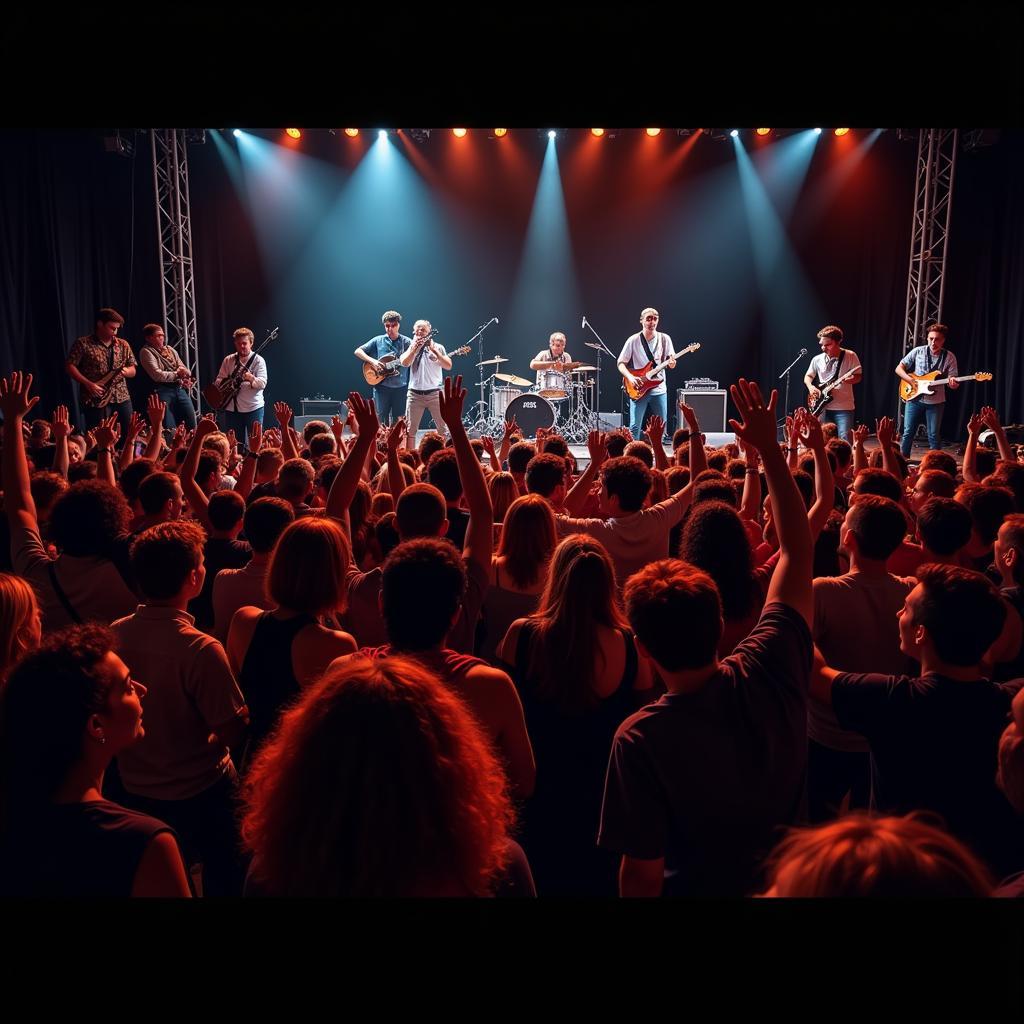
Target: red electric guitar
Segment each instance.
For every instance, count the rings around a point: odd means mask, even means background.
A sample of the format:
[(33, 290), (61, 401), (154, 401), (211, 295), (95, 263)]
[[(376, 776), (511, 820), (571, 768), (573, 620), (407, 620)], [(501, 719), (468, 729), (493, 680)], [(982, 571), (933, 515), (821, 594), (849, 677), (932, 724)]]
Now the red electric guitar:
[(635, 386), (623, 377), (623, 387), (632, 400), (636, 401), (665, 381), (651, 379), (668, 365), (670, 361), (677, 359), (700, 348), (700, 343), (692, 343), (679, 352), (671, 354), (668, 359), (655, 366), (653, 361), (640, 368), (631, 370), (634, 377), (638, 378), (638, 382)]

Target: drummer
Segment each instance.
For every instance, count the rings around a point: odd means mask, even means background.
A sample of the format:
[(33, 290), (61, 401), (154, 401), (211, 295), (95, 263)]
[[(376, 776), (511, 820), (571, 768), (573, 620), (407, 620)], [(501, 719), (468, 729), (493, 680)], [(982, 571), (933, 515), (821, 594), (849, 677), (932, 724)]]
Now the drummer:
[(542, 389), (543, 385), (542, 379), (544, 371), (556, 370), (562, 372), (561, 365), (573, 362), (570, 356), (566, 351), (566, 335), (561, 332), (553, 332), (550, 337), (548, 347), (537, 354), (530, 363), (530, 368), (536, 370), (536, 390)]

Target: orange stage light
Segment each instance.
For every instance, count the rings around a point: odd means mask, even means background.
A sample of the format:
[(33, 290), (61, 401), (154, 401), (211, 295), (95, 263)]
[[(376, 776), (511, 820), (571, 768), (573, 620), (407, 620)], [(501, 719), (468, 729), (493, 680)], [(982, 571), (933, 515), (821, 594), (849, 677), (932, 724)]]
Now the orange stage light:
[(659, 135), (662, 129), (659, 128), (646, 128), (646, 134), (650, 137), (655, 137)]
[(467, 134), (467, 128), (453, 128), (452, 131), (454, 136), (458, 138), (464, 138)]
[(502, 138), (507, 134), (508, 130), (507, 128), (494, 128), (493, 131), (495, 138)]
[(359, 128), (345, 128), (344, 131), (345, 135), (351, 138), (356, 138), (359, 134)]
[(591, 131), (592, 135), (596, 137), (602, 137), (605, 133), (605, 128), (592, 128)]
[(850, 132), (850, 128), (835, 128), (834, 131), (835, 136), (840, 137), (844, 136)]
[(301, 138), (301, 130), (297, 128), (286, 128), (286, 133), (290, 138), (297, 139)]
[(755, 131), (758, 136), (766, 136), (771, 132), (771, 128), (756, 128)]

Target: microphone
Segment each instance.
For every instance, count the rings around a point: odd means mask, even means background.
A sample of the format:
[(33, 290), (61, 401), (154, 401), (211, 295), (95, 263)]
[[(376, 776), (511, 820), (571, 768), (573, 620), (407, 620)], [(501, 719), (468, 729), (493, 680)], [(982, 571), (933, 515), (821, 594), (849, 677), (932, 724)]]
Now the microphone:
[(802, 348), (800, 352), (801, 357), (802, 356), (806, 355), (808, 350), (806, 348)]
[(496, 323), (500, 324), (500, 321), (498, 317), (496, 315), (493, 319), (493, 322)]
[(582, 317), (581, 328), (585, 328), (587, 324), (587, 319), (585, 315)]

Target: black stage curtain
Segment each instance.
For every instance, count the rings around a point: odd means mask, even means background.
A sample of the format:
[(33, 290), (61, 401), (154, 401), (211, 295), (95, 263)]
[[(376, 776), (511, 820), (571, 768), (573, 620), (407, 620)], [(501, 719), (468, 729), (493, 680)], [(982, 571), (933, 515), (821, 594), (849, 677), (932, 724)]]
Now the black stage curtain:
[[(160, 287), (150, 150), (147, 135), (138, 135), (133, 159), (105, 151), (101, 132), (9, 132), (3, 140), (0, 190), (0, 373), (23, 368), (37, 375), (41, 416), (63, 401), (77, 414), (77, 391), (63, 370), (64, 357), (76, 337), (91, 330), (95, 309), (111, 304), (127, 317), (122, 333), (138, 351), (143, 323), (160, 318)], [(989, 385), (966, 384), (950, 401), (943, 432), (947, 439), (962, 439), (969, 413), (983, 403), (995, 403), (1006, 423), (1024, 420), (1020, 389), (1024, 315), (1024, 194), (1024, 132), (1004, 131), (996, 145), (958, 156), (943, 315), (962, 373), (988, 369), (996, 376)], [(798, 201), (787, 233), (827, 319), (840, 323), (865, 364), (865, 379), (858, 395), (859, 416), (868, 422), (896, 410), (894, 367), (901, 353), (913, 186), (914, 147), (885, 132), (866, 161), (856, 203), (836, 204), (817, 214)], [(202, 378), (207, 382), (230, 347), (230, 331), (244, 322), (254, 327), (274, 316), (275, 298), (258, 254), (253, 228), (210, 143), (190, 156), (193, 241)], [(810, 348), (817, 325), (799, 324), (788, 354), (759, 335), (765, 319), (755, 312), (746, 341), (730, 359), (744, 371), (774, 378), (802, 344)], [(588, 277), (609, 254), (579, 256), (578, 272), (585, 291)], [(791, 405), (799, 404), (804, 361), (795, 367)], [(279, 349), (274, 360), (302, 360), (301, 349)], [(268, 399), (283, 398), (296, 406), (298, 395), (270, 393)], [(379, 313), (348, 313), (366, 324)], [(718, 375), (725, 381), (735, 366), (723, 367)], [(613, 295), (602, 297), (609, 308), (619, 300)], [(647, 272), (623, 265), (634, 277)]]

